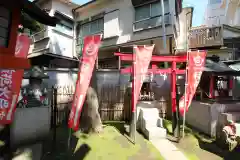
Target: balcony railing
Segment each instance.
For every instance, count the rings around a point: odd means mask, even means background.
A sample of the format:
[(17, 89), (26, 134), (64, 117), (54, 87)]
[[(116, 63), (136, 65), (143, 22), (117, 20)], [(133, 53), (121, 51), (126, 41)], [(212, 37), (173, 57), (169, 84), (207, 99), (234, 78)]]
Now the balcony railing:
[(43, 30), (32, 35), (32, 38), (33, 42), (36, 42), (48, 37), (48, 30), (47, 29), (43, 29)]
[(218, 26), (219, 27), (208, 27), (194, 28), (189, 31), (189, 48), (204, 48), (222, 46), (223, 44), (223, 40), (222, 27)]

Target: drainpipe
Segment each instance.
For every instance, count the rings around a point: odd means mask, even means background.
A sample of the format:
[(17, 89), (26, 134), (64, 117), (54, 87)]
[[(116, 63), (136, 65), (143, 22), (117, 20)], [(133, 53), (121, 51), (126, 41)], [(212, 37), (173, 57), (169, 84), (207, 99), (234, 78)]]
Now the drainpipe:
[(78, 55), (76, 55), (76, 48), (77, 34), (77, 14), (74, 8), (72, 11), (74, 24), (73, 27), (73, 36), (72, 51), (72, 56), (77, 58), (78, 60)]
[(167, 49), (167, 42), (166, 35), (165, 20), (165, 11), (164, 4), (164, 0), (161, 0), (161, 4), (162, 16), (162, 22), (163, 36), (163, 41), (164, 53)]

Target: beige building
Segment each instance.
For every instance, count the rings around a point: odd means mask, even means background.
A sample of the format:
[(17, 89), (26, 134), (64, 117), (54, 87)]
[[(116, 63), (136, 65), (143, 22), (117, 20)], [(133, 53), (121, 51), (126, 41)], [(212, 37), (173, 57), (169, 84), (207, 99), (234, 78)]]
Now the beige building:
[(28, 57), (31, 60), (32, 64), (40, 65), (44, 65), (45, 67), (54, 68), (58, 67), (69, 68), (78, 66), (78, 61), (75, 54), (74, 49), (75, 48), (74, 43), (74, 20), (73, 16), (72, 9), (77, 7), (78, 5), (66, 0), (36, 0), (32, 2), (36, 4), (42, 9), (46, 11), (50, 16), (54, 16), (60, 20), (55, 27), (47, 26), (42, 26), (40, 31), (32, 35), (33, 44), (31, 46)]
[(205, 21), (205, 25), (206, 25), (210, 27), (212, 26), (216, 26), (224, 24), (232, 26), (239, 26), (240, 24), (240, 0), (208, 0), (208, 4), (206, 10)]
[(114, 52), (118, 51), (125, 52), (132, 52), (132, 45), (142, 45), (155, 44), (154, 54), (169, 54), (173, 53), (174, 44), (173, 25), (171, 24), (175, 23), (175, 0), (164, 0), (164, 7), (165, 33), (167, 41), (166, 50), (164, 50), (163, 43), (164, 30), (162, 26), (162, 18), (163, 20), (161, 5), (161, 0), (154, 0), (150, 1), (146, 0), (139, 1), (135, 0), (93, 0), (74, 9), (76, 17), (76, 29), (77, 43), (76, 41), (77, 48), (76, 52), (81, 54), (81, 48), (83, 45), (82, 41), (84, 36), (101, 33), (103, 36), (102, 44), (99, 53), (99, 66), (105, 68), (115, 68), (117, 64), (117, 57), (114, 56)]

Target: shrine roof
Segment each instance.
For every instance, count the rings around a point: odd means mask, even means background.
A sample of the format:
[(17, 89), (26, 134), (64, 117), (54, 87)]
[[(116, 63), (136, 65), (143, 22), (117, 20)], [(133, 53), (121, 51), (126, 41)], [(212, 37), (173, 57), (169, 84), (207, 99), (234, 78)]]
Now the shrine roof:
[(220, 61), (221, 62), (215, 62), (211, 60), (207, 59), (206, 58), (206, 62), (204, 72), (211, 72), (216, 74), (227, 75), (236, 75), (234, 74), (240, 75), (240, 72), (235, 70), (231, 68), (227, 65), (224, 63)]
[(22, 8), (25, 13), (26, 13), (34, 19), (39, 22), (43, 24), (51, 26), (55, 26), (58, 21), (59, 20), (55, 17), (52, 17), (48, 15), (48, 13), (39, 8), (36, 4), (27, 0), (22, 0)]

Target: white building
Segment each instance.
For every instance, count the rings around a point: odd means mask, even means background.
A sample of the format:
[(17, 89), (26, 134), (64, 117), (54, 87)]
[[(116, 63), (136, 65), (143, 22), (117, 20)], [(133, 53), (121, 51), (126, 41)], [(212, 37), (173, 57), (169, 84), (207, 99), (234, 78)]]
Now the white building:
[(102, 45), (99, 52), (99, 66), (105, 68), (115, 68), (118, 63), (116, 63), (117, 57), (114, 57), (114, 52), (118, 51), (123, 52), (132, 52), (132, 45), (142, 45), (155, 44), (154, 54), (169, 54), (173, 53), (174, 45), (175, 47), (173, 32), (173, 23), (175, 23), (175, 0), (164, 0), (164, 5), (165, 33), (167, 37), (167, 43), (166, 50), (164, 50), (163, 41), (164, 31), (162, 25), (162, 17), (161, 0), (141, 0), (143, 1), (135, 0), (93, 0), (74, 9), (76, 15), (77, 29), (77, 54), (81, 53), (81, 49), (83, 45), (82, 41), (84, 36), (94, 34), (102, 33), (103, 35)]
[(77, 66), (77, 61), (76, 56), (73, 51), (74, 47), (74, 22), (73, 18), (72, 9), (79, 6), (69, 1), (61, 0), (35, 0), (34, 2), (42, 9), (43, 9), (49, 13), (49, 15), (57, 17), (60, 20), (56, 27), (44, 26), (43, 25), (41, 31), (33, 35), (33, 44), (30, 50), (28, 57), (33, 64), (43, 65), (47, 67), (70, 67)]
[(206, 10), (205, 21), (205, 25), (210, 26), (208, 27), (215, 26), (216, 26), (224, 24), (232, 26), (240, 26), (240, 0), (208, 0), (208, 4)]

